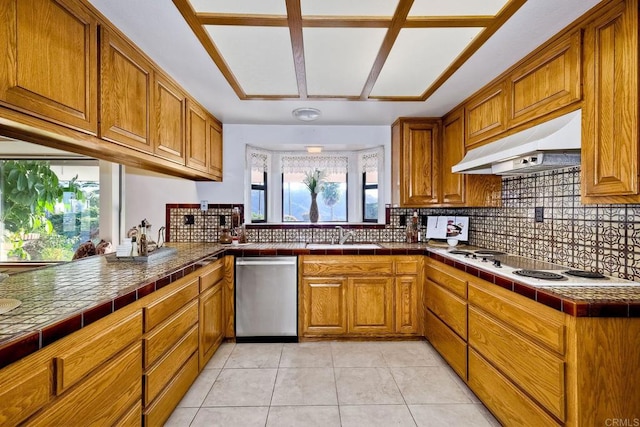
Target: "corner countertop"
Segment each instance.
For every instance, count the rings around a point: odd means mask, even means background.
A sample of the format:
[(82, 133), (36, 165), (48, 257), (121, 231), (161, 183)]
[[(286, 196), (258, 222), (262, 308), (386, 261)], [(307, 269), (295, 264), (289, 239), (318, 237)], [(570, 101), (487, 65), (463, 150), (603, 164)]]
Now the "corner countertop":
[(426, 244), (380, 243), (378, 249), (358, 249), (347, 245), (329, 249), (313, 250), (302, 243), (254, 243), (239, 245), (223, 245), (211, 243), (170, 243), (178, 251), (170, 256), (154, 258), (145, 263), (125, 262), (107, 262), (103, 255), (15, 274), (0, 284), (0, 298), (14, 298), (23, 302), (19, 307), (0, 316), (0, 368), (9, 364), (163, 287), (226, 254), (240, 256), (303, 255), (426, 255), (466, 272), (574, 316), (640, 317), (640, 284), (633, 282), (629, 285), (576, 287), (536, 286), (498, 276), (455, 260), (438, 248)]

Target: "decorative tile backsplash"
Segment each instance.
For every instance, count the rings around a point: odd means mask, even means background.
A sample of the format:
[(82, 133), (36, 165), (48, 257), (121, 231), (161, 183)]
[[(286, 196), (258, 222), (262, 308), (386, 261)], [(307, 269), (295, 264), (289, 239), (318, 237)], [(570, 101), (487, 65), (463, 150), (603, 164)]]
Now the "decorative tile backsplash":
[[(469, 243), (475, 245), (560, 264), (568, 267), (600, 272), (608, 275), (640, 281), (640, 205), (582, 205), (580, 201), (580, 169), (575, 167), (517, 177), (503, 177), (502, 208), (417, 208), (420, 218), (432, 215), (470, 216)], [(224, 215), (227, 226), (231, 224), (232, 209), (243, 205), (209, 205), (208, 212), (202, 212), (198, 204), (169, 204), (166, 211), (168, 239), (175, 242), (218, 242), (220, 230), (220, 215)], [(305, 225), (301, 224), (250, 224), (247, 229), (249, 241), (262, 243), (275, 242), (328, 242), (338, 234), (332, 224)], [(358, 242), (403, 242), (405, 238), (405, 227), (400, 225), (403, 218), (409, 219), (415, 209), (399, 208), (388, 208), (386, 225), (352, 225), (346, 226), (355, 233), (354, 240)], [(544, 222), (535, 222), (535, 207), (544, 207)], [(194, 225), (185, 225), (184, 215), (194, 215)]]

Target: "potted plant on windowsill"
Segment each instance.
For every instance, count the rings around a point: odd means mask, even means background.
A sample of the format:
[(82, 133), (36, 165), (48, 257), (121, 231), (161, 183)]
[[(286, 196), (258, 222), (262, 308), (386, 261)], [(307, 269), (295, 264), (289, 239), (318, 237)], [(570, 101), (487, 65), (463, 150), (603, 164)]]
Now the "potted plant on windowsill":
[(318, 193), (322, 191), (326, 176), (325, 172), (321, 170), (316, 169), (312, 172), (305, 172), (305, 177), (303, 180), (303, 184), (309, 189), (311, 197), (311, 204), (309, 212), (309, 218), (310, 222), (315, 223), (319, 220), (319, 215), (317, 201), (317, 197)]

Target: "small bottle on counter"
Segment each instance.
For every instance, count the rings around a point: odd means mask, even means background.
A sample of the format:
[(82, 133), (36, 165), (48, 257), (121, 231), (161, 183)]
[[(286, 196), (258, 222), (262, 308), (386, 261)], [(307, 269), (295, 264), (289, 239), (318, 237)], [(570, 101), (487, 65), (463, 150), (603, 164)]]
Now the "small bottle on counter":
[(417, 243), (419, 234), (418, 219), (417, 211), (414, 211), (411, 222), (407, 224), (406, 231), (406, 243)]
[(131, 237), (131, 256), (134, 257), (138, 256), (139, 254), (138, 249), (138, 245), (137, 238), (135, 235)]
[(147, 256), (148, 254), (148, 243), (146, 235), (145, 228), (143, 227), (142, 226), (139, 244), (139, 255), (142, 256)]

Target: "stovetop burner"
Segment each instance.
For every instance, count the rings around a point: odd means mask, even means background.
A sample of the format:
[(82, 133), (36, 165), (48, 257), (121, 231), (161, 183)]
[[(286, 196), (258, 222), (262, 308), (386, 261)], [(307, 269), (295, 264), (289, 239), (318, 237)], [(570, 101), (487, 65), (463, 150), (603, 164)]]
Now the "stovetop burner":
[(563, 272), (568, 275), (582, 278), (595, 279), (608, 279), (608, 278), (600, 273), (580, 270), (571, 270)]
[(501, 251), (493, 250), (478, 250), (474, 252), (479, 255), (505, 255), (506, 253)]
[(471, 255), (472, 253), (472, 252), (461, 250), (453, 250), (448, 252), (451, 254), (458, 255)]
[(515, 270), (514, 273), (521, 276), (534, 278), (548, 280), (567, 280), (567, 278), (559, 274), (554, 273), (546, 271), (534, 270)]

